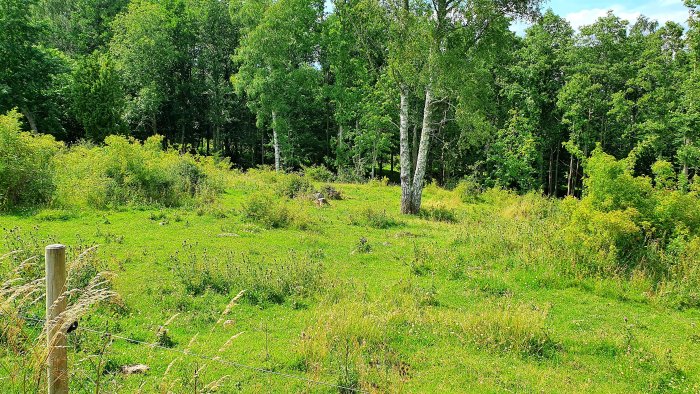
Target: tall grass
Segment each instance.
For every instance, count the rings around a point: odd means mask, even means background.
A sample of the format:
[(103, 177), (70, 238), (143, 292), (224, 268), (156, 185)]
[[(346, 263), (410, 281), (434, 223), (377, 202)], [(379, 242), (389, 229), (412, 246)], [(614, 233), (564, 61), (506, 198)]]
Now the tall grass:
[[(36, 256), (25, 257), (27, 252), (15, 251), (0, 257), (0, 262), (5, 268), (0, 286), (0, 339), (5, 356), (16, 361), (5, 366), (7, 382), (3, 382), (3, 387), (12, 389), (17, 392), (32, 392), (45, 391), (44, 367), (48, 351), (47, 343), (55, 343), (58, 337), (48, 338), (47, 325), (41, 330), (44, 312), (45, 286), (45, 278), (41, 276), (44, 264), (41, 258)], [(115, 300), (116, 293), (111, 290), (108, 273), (94, 271), (100, 265), (92, 247), (79, 254), (67, 264), (67, 287), (55, 303), (66, 301), (67, 308), (57, 316), (53, 323), (59, 325), (59, 330), (64, 332), (75, 322), (95, 307)]]

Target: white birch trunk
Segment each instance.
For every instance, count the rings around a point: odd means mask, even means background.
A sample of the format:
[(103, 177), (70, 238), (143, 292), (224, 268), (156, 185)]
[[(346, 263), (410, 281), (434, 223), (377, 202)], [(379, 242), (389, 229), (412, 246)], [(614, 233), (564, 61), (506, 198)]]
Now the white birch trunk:
[(408, 116), (408, 98), (404, 88), (402, 86), (400, 96), (400, 170), (401, 192), (401, 212), (405, 214), (412, 213), (412, 200), (413, 196), (411, 184), (411, 153), (409, 145)]
[(431, 88), (429, 85), (426, 89), (424, 109), (422, 129), (421, 134), (412, 188), (413, 195), (412, 202), (412, 213), (417, 214), (420, 209), (425, 176), (427, 164), (427, 159), (430, 146), (430, 140), (432, 132), (432, 93)]
[(273, 140), (274, 153), (275, 163), (275, 172), (279, 172), (281, 168), (281, 158), (279, 142), (277, 130), (278, 129), (277, 124), (277, 119), (276, 112), (272, 110), (272, 118)]

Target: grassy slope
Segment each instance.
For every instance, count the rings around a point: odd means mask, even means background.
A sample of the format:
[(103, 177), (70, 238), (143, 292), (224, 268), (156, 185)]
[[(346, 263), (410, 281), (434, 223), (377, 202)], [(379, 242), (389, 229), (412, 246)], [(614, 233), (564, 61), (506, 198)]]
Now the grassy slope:
[[(402, 224), (385, 230), (349, 224), (367, 206), (397, 213), (399, 188), (337, 184), (345, 199), (320, 210), (308, 202), (303, 208), (315, 223), (309, 231), (292, 229), (262, 230), (243, 222), (237, 213), (246, 197), (246, 187), (232, 187), (222, 198), (222, 208), (231, 212), (225, 219), (184, 209), (165, 211), (166, 219), (152, 220), (150, 210), (129, 210), (118, 212), (85, 211), (67, 221), (43, 221), (24, 216), (0, 216), (0, 228), (19, 227), (25, 233), (71, 245), (99, 243), (101, 256), (116, 273), (115, 288), (123, 297), (131, 313), (125, 316), (92, 315), (81, 323), (92, 328), (105, 328), (140, 340), (153, 341), (158, 326), (180, 311), (169, 327), (177, 349), (184, 349), (195, 335), (191, 350), (248, 364), (295, 374), (306, 374), (297, 367), (303, 352), (301, 337), (322, 331), (343, 332), (342, 321), (350, 325), (363, 315), (387, 324), (378, 326), (393, 357), (402, 360), (370, 379), (382, 382), (377, 391), (408, 392), (627, 392), (665, 391), (696, 392), (700, 389), (700, 311), (672, 311), (649, 300), (622, 281), (559, 278), (554, 269), (529, 266), (547, 232), (535, 221), (501, 215), (488, 207), (463, 205), (447, 192), (429, 187), (424, 200), (428, 205), (439, 202), (456, 208), (461, 221), (454, 224), (400, 217)], [(196, 243), (195, 251), (215, 255), (234, 250), (257, 258), (284, 259), (292, 251), (320, 255), (332, 290), (304, 300), (308, 307), (294, 308), (291, 302), (262, 308), (243, 301), (232, 310), (229, 327), (212, 327), (232, 296), (210, 293), (195, 297), (183, 294), (182, 285), (168, 267), (168, 256), (182, 249), (183, 242)], [(108, 355), (114, 365), (145, 363), (152, 368), (146, 375), (109, 379), (108, 391), (131, 392), (139, 386), (145, 392), (155, 392), (172, 383), (174, 391), (191, 391), (194, 368), (207, 364), (198, 379), (201, 386), (225, 376), (220, 392), (296, 391), (333, 392), (338, 390), (277, 377), (263, 375), (165, 351), (115, 341)], [(511, 308), (544, 317), (543, 327), (557, 348), (551, 356), (539, 357), (469, 339), (475, 332), (463, 329), (490, 314)], [(329, 361), (306, 376), (334, 383), (342, 381), (342, 362)], [(72, 382), (75, 391), (90, 390), (90, 384), (81, 375), (91, 376), (85, 361), (76, 356), (72, 362), (78, 372)], [(430, 255), (420, 260), (430, 269), (420, 276), (410, 263), (417, 258), (415, 249), (429, 247)], [(373, 246), (370, 254), (352, 253), (362, 236)], [(326, 346), (326, 360), (342, 360), (342, 349)], [(431, 302), (416, 302), (409, 308), (393, 299), (419, 299), (427, 294)], [(217, 350), (237, 332), (243, 332), (224, 353)], [(77, 337), (86, 343), (97, 343), (94, 334), (82, 332)], [(486, 334), (498, 337), (511, 335), (487, 330)], [(540, 335), (541, 326), (523, 329)], [(175, 359), (167, 378), (163, 378), (166, 368)], [(407, 374), (396, 372), (404, 364)], [(218, 236), (230, 232), (240, 236)]]

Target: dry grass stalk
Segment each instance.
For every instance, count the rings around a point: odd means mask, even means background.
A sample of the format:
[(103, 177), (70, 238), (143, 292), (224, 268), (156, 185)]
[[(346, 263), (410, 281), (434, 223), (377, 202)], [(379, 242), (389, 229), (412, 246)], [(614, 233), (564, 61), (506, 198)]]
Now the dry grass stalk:
[(233, 308), (242, 297), (245, 293), (246, 290), (242, 290), (231, 300), (222, 313), (216, 323), (212, 328), (212, 331), (217, 326), (224, 322), (225, 317), (230, 313)]
[[(39, 336), (30, 339), (29, 333), (25, 328), (26, 310), (37, 309), (37, 304), (45, 298), (45, 277), (37, 277), (37, 273), (43, 273), (43, 267), (38, 266), (42, 262), (36, 255), (18, 262), (14, 268), (4, 275), (3, 281), (0, 285), (0, 313), (7, 319), (7, 323), (0, 328), (11, 349), (19, 354), (23, 354), (21, 365), (10, 373), (10, 379), (16, 382), (21, 381), (21, 391), (40, 391), (44, 372), (43, 366), (49, 353), (45, 344), (47, 324)], [(69, 326), (80, 319), (93, 306), (117, 296), (110, 288), (109, 274), (99, 273), (92, 277), (84, 287), (65, 290), (56, 302), (67, 301), (67, 308), (50, 323), (59, 324), (62, 332), (66, 332)], [(90, 257), (95, 249), (95, 246), (84, 251), (68, 264), (67, 282), (70, 283), (70, 279), (78, 275), (80, 270), (87, 265), (96, 263)], [(20, 251), (14, 251), (0, 256), (0, 261), (20, 255)], [(47, 343), (55, 343), (56, 337)], [(30, 384), (35, 387), (26, 387)]]

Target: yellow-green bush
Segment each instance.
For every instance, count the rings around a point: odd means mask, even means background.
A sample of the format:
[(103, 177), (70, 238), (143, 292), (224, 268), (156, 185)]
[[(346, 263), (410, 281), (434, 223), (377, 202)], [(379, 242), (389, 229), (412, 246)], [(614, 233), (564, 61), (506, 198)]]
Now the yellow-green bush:
[(565, 234), (572, 248), (577, 251), (579, 260), (598, 270), (602, 269), (608, 273), (630, 272), (636, 269), (642, 269), (656, 279), (664, 279), (674, 264), (666, 250), (670, 243), (682, 244), (693, 237), (700, 235), (700, 200), (695, 192), (689, 193), (676, 189), (676, 175), (670, 163), (659, 161), (653, 165), (655, 187), (649, 177), (634, 176), (629, 160), (618, 160), (597, 148), (585, 164), (584, 194), (580, 202), (569, 198), (563, 205), (570, 218)]
[(54, 190), (53, 163), (52, 158), (61, 148), (61, 144), (57, 142), (50, 136), (21, 132), (20, 115), (17, 111), (12, 111), (5, 115), (0, 115), (0, 210), (46, 203), (51, 200)]
[(276, 195), (269, 192), (259, 191), (250, 195), (243, 204), (242, 210), (242, 214), (245, 220), (252, 222), (269, 229), (294, 227), (300, 230), (307, 230), (312, 227), (313, 221), (304, 209), (302, 201), (292, 201), (285, 197)]
[(684, 244), (680, 245), (680, 249), (675, 256), (671, 256), (674, 262), (670, 269), (667, 280), (662, 283), (658, 293), (667, 299), (669, 304), (682, 309), (687, 308), (695, 308), (700, 307), (700, 237), (697, 237)]
[(133, 204), (176, 206), (195, 201), (199, 197), (210, 201), (213, 195), (223, 190), (223, 171), (225, 164), (217, 164), (212, 160), (179, 153), (170, 149), (163, 149), (162, 136), (151, 137), (142, 144), (136, 140), (118, 136), (110, 136), (105, 139), (105, 146), (78, 145), (56, 157), (57, 163), (57, 189), (56, 200), (59, 205), (86, 205), (100, 208)]

